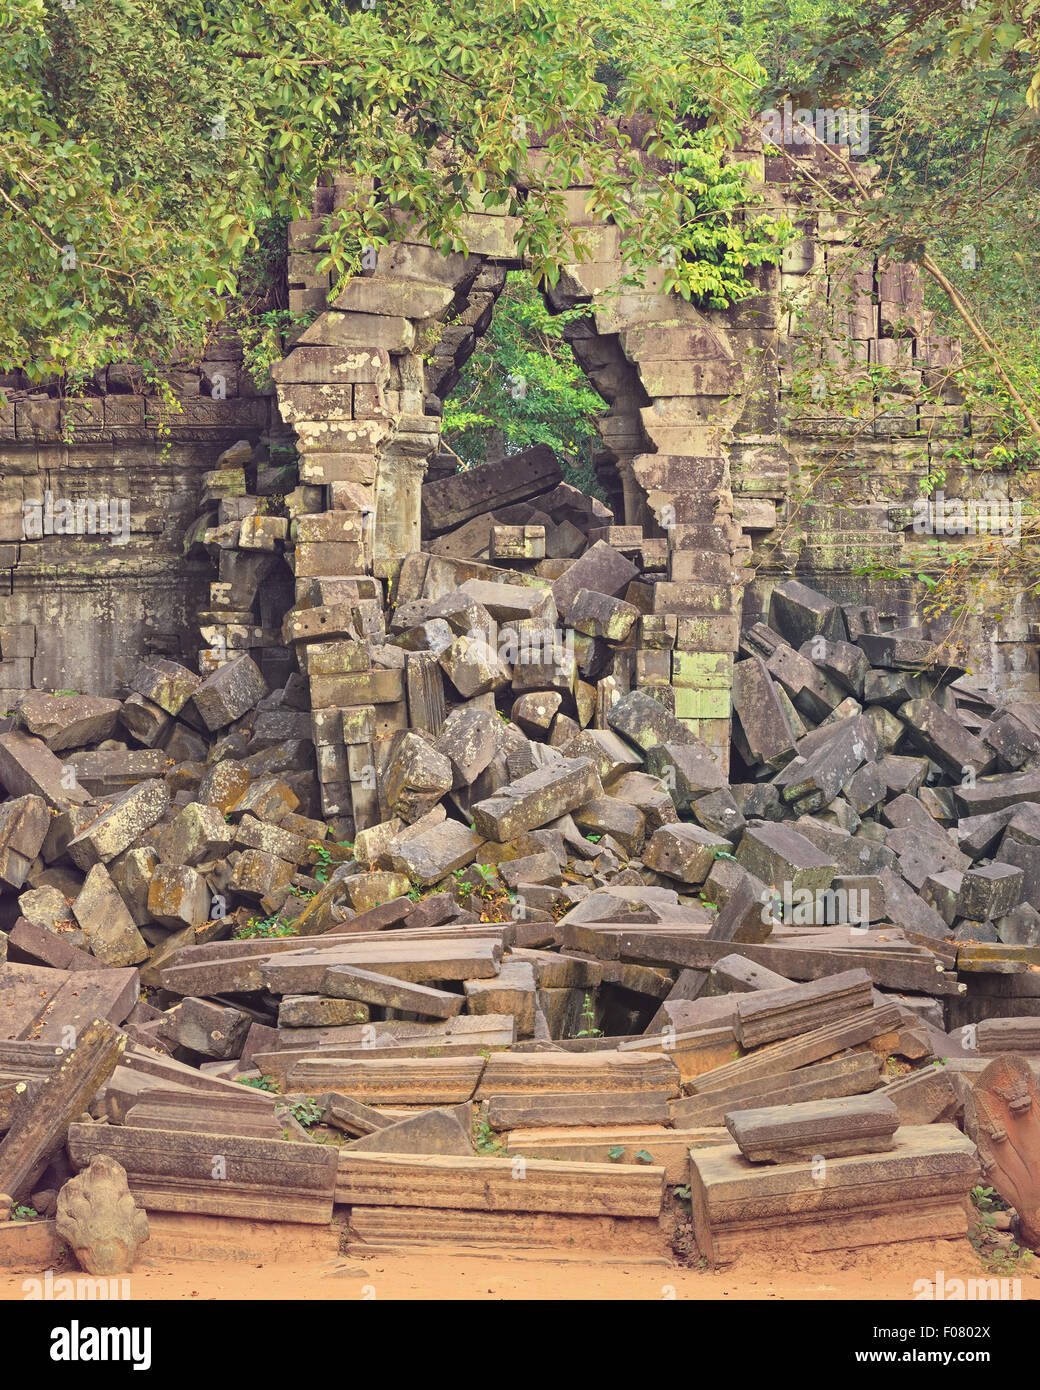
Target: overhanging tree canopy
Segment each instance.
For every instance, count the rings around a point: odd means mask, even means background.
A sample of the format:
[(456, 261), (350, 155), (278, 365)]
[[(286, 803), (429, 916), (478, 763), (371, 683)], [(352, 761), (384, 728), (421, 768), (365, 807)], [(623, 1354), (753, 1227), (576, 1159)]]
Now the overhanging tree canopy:
[[(558, 191), (585, 168), (595, 187), (593, 203), (629, 228), (633, 252), (653, 261), (673, 247), (676, 290), (717, 305), (742, 292), (742, 267), (760, 262), (776, 246), (776, 228), (745, 216), (740, 180), (720, 173), (719, 153), (748, 117), (759, 70), (737, 42), (686, 0), (667, 8), (657, 0), (609, 0), (594, 13), (580, 0), (367, 0), (346, 5), (297, 0), (185, 0), (173, 7), (156, 0), (0, 0), (0, 368), (24, 367), (33, 374), (87, 373), (112, 360), (160, 359), (201, 341), (235, 291), (243, 261), (270, 220), (303, 214), (314, 182), (343, 167), (358, 179), (358, 191), (328, 229), (329, 266), (340, 275), (354, 270), (361, 247), (393, 239), (402, 213), (444, 249), (463, 246), (459, 231), (472, 194), (521, 218), (520, 243), (536, 274), (554, 278), (561, 263), (578, 258)], [(652, 148), (663, 160), (635, 206), (628, 192), (632, 152), (610, 117), (636, 110), (651, 117)], [(528, 156), (532, 142), (545, 146), (535, 167)], [(713, 181), (726, 186), (713, 201)]]

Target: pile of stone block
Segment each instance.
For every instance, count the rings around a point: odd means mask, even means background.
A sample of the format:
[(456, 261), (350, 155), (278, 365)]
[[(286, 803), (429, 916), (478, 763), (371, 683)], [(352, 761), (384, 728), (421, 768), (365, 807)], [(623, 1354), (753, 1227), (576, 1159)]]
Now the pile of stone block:
[[(290, 651), (282, 644), (280, 628), (283, 610), (292, 599), (291, 566), (295, 565), (297, 518), (318, 506), (320, 490), (296, 485), (297, 471), (291, 464), (256, 463), (256, 450), (247, 440), (239, 440), (216, 457), (214, 467), (202, 475), (198, 514), (185, 530), (183, 547), (186, 558), (208, 558), (215, 567), (215, 578), (209, 582), (208, 606), (197, 614), (202, 642), (197, 666), (203, 678), (247, 653), (273, 685), (284, 684), (293, 666)], [(304, 562), (307, 546), (299, 546)]]
[[(282, 627), (301, 669), (273, 692), (249, 650), (197, 672), (162, 658), (139, 668), (123, 700), (30, 692), (0, 730), (0, 1160), (0, 1192), (50, 1212), (72, 1172), (115, 1161), (145, 1211), (326, 1225), (340, 1207), (359, 1245), (483, 1243), (630, 1249), (660, 1259), (686, 1221), (704, 1258), (725, 1262), (741, 1249), (857, 1247), (966, 1231), (965, 1196), (978, 1177), (975, 1138), (1001, 1127), (977, 1118), (985, 1068), (1012, 1055), (1031, 1077), (1040, 1057), (1036, 873), (1040, 727), (1028, 707), (1001, 707), (970, 688), (950, 653), (791, 582), (775, 590), (768, 622), (749, 627), (735, 673), (733, 772), (655, 687), (629, 678), (650, 669), (636, 537), (598, 537), (599, 505), (565, 487), (536, 455), (518, 500), (486, 527), (469, 478), (448, 477), (430, 495), (429, 527), (450, 536), (480, 520), (465, 546), (499, 546), (502, 527), (525, 529), (506, 569), (433, 550), (405, 557), (389, 608), (376, 579), (308, 577)], [(223, 1153), (234, 1179), (212, 1177), (201, 1157)], [(673, 1194), (691, 1189), (692, 1216)]]

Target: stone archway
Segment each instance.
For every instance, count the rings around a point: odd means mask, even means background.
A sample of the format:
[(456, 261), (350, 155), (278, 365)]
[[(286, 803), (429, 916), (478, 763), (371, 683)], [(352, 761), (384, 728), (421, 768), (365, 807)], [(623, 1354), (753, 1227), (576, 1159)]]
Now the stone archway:
[[(291, 228), (290, 277), (297, 307), (324, 308), (274, 371), (282, 417), (297, 431), (302, 484), (323, 488), (322, 511), (295, 520), (298, 603), (307, 579), (364, 575), (392, 581), (405, 556), (421, 551), (421, 488), (428, 470), (438, 466), (441, 403), (488, 324), (509, 269), (522, 266), (515, 245), (515, 218), (472, 213), (464, 230), (470, 255), (440, 255), (419, 239), (403, 240), (379, 252), (375, 265), (332, 301), (313, 269), (321, 219), (336, 206), (337, 188), (319, 191), (312, 218)], [(720, 423), (739, 414), (743, 370), (722, 329), (690, 305), (660, 290), (663, 272), (651, 273), (643, 290), (614, 292), (625, 271), (618, 252), (618, 230), (576, 214), (592, 247), (592, 259), (567, 270), (546, 297), (552, 311), (587, 304), (590, 316), (574, 326), (569, 338), (577, 361), (606, 404), (598, 426), (604, 446), (597, 459), (617, 508), (615, 519), (656, 539), (652, 642), (669, 667), (665, 686), (654, 663), (659, 696), (725, 761), (728, 755), (731, 670), (738, 639), (741, 569), (751, 545), (734, 521), (727, 455), (721, 445)]]
[[(914, 555), (903, 512), (948, 438), (971, 431), (953, 396), (936, 406), (916, 404), (915, 393), (960, 357), (957, 341), (934, 334), (915, 266), (880, 264), (851, 242), (840, 217), (809, 213), (798, 193), (798, 157), (765, 156), (750, 141), (733, 155), (757, 168), (767, 205), (795, 217), (802, 232), (777, 265), (752, 273), (758, 292), (726, 311), (702, 312), (661, 289), (664, 271), (649, 272), (639, 289), (627, 288), (617, 228), (586, 217), (581, 188), (564, 190), (572, 217), (591, 247), (591, 260), (567, 268), (545, 298), (551, 310), (585, 305), (590, 313), (568, 335), (577, 360), (607, 405), (598, 425), (604, 448), (596, 458), (619, 524), (638, 529), (651, 556), (652, 606), (640, 621), (631, 684), (646, 686), (728, 765), (733, 661), (742, 625), (763, 615), (773, 585), (794, 573), (838, 602), (876, 606), (884, 624), (913, 622), (913, 598), (881, 575), (864, 578), (863, 559)], [(509, 268), (520, 267), (514, 218), (482, 212), (469, 215), (464, 231), (470, 254), (442, 256), (416, 237), (393, 244), (334, 301), (315, 268), (322, 218), (336, 207), (342, 180), (319, 193), (312, 219), (292, 225), (289, 270), (293, 308), (321, 311), (274, 371), (282, 416), (297, 432), (301, 478), (314, 509), (293, 521), (298, 607), (390, 584), (406, 556), (420, 555), (423, 480), (440, 474), (439, 432), (442, 403), (489, 321)], [(798, 354), (810, 363), (848, 361), (893, 368), (906, 379), (875, 392), (869, 421), (856, 423), (850, 445), (847, 412), (824, 401), (806, 405), (791, 385), (808, 370)], [(1010, 622), (985, 662), (997, 677), (1011, 671), (1016, 689), (1035, 690), (1035, 655), (1024, 631)], [(846, 466), (839, 487), (814, 499), (812, 525), (798, 526), (801, 481), (825, 455)], [(400, 708), (386, 728), (407, 727), (404, 693)], [(313, 591), (313, 578), (337, 580)]]

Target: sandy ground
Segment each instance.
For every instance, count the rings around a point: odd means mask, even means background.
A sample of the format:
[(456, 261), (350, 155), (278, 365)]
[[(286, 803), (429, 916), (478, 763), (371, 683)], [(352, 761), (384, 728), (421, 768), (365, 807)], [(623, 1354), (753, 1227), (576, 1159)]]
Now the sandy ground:
[[(310, 1262), (187, 1261), (143, 1262), (130, 1278), (129, 1295), (133, 1300), (439, 1300), (444, 1301), (567, 1300), (837, 1300), (898, 1301), (915, 1299), (915, 1281), (937, 1277), (968, 1279), (986, 1277), (968, 1242), (943, 1241), (827, 1255), (793, 1256), (782, 1262), (746, 1257), (718, 1273), (623, 1260), (595, 1264), (576, 1258), (495, 1258), (463, 1250), (400, 1254), (343, 1255)], [(0, 1300), (23, 1300), (25, 1275), (0, 1276)], [(1040, 1276), (1026, 1275), (1021, 1278), (1021, 1299), (1040, 1299)]]

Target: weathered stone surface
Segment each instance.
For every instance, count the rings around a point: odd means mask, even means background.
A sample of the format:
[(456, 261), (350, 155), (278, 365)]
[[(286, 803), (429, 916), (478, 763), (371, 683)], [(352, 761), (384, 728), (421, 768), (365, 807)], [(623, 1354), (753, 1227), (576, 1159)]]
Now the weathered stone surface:
[(921, 898), (939, 913), (947, 924), (952, 927), (957, 917), (957, 906), (964, 874), (955, 870), (946, 870), (930, 873), (920, 889)]
[(976, 1026), (976, 1045), (981, 1055), (991, 1057), (1002, 1052), (1040, 1053), (1040, 1022), (1035, 1018), (983, 1018)]
[(523, 1181), (516, 1181), (516, 1159), (495, 1157), (409, 1158), (403, 1155), (358, 1154), (347, 1150), (340, 1159), (336, 1198), (354, 1207), (385, 1205), (399, 1207), (406, 1201), (417, 1207), (455, 1210), (593, 1213), (630, 1216), (659, 1216), (663, 1190), (664, 1169), (659, 1167), (574, 1163), (536, 1159), (525, 1161)]
[(799, 650), (802, 655), (809, 656), (827, 677), (846, 690), (859, 701), (863, 698), (865, 678), (870, 668), (862, 649), (850, 642), (828, 640), (821, 637), (816, 637), (801, 645)]
[(538, 1052), (495, 1053), (489, 1058), (480, 1085), (478, 1099), (517, 1093), (531, 1096), (549, 1093), (656, 1092), (670, 1099), (679, 1093), (679, 1070), (674, 1060), (662, 1052), (603, 1051), (586, 1053)]
[(511, 1014), (516, 1019), (516, 1037), (531, 1037), (535, 1032), (536, 989), (534, 972), (529, 962), (506, 960), (495, 979), (466, 981), (464, 987), (469, 1012), (477, 1016)]
[[(999, 812), (1023, 802), (1040, 802), (1040, 770), (979, 778), (975, 786), (957, 785), (954, 790), (955, 800), (966, 817), (976, 818)], [(3, 768), (0, 764), (0, 780), (3, 780)], [(0, 749), (4, 743), (4, 738), (0, 736)]]
[(78, 783), (74, 775), (68, 775), (66, 767), (43, 742), (19, 730), (15, 730), (0, 734), (0, 784), (10, 796), (39, 795), (52, 807), (60, 811), (83, 804), (89, 799), (87, 793)]
[(949, 1074), (944, 1067), (928, 1066), (888, 1082), (883, 1093), (896, 1106), (902, 1125), (921, 1125), (953, 1120), (962, 1108)]
[(128, 1126), (74, 1124), (69, 1129), (69, 1155), (75, 1167), (84, 1167), (97, 1152), (111, 1155), (124, 1167), (135, 1201), (150, 1212), (175, 1211), (273, 1221), (296, 1221), (325, 1226), (331, 1221), (336, 1161), (335, 1152), (310, 1142), (302, 1143), (221, 1134), (219, 1154), (225, 1160), (227, 1177), (213, 1180), (214, 1135), (156, 1130)]
[(825, 889), (831, 882), (835, 873), (835, 864), (803, 836), (787, 826), (767, 823), (751, 823), (745, 830), (736, 854), (739, 863), (769, 887), (791, 884), (791, 891)]
[[(612, 795), (616, 794), (615, 781), (629, 771), (636, 771), (642, 767), (642, 758), (621, 738), (609, 730), (597, 729), (585, 729), (567, 742), (561, 750), (567, 758), (587, 757), (593, 762), (604, 786), (609, 788)], [(648, 786), (659, 787), (648, 779)], [(631, 796), (623, 799), (632, 800)]]
[(438, 656), (439, 663), (463, 699), (470, 699), (501, 688), (510, 682), (511, 671), (493, 645), (481, 634), (460, 636)]
[(129, 1274), (133, 1270), (138, 1249), (149, 1239), (148, 1217), (137, 1205), (128, 1187), (125, 1170), (109, 1155), (97, 1154), (81, 1172), (64, 1184), (57, 1197), (56, 1232), (71, 1248), (81, 1269), (92, 1275), (112, 1276)]
[(232, 890), (253, 901), (260, 901), (289, 886), (295, 871), (294, 866), (274, 855), (251, 849), (242, 851), (233, 869), (229, 884)]
[(539, 445), (520, 454), (508, 457), (486, 467), (457, 474), (448, 478), (423, 484), (422, 509), (424, 523), (431, 533), (436, 534), (457, 526), (484, 511), (524, 500), (560, 482), (562, 474), (554, 454), (548, 446)]
[(33, 862), (41, 850), (51, 825), (51, 819), (46, 802), (42, 797), (30, 795), (16, 798), (0, 804), (0, 882), (14, 889), (20, 889)]
[(578, 758), (561, 760), (503, 787), (492, 797), (473, 806), (476, 831), (485, 838), (504, 843), (527, 830), (532, 830), (560, 817), (602, 794), (602, 786), (590, 759)]
[(160, 1035), (178, 1044), (208, 1057), (221, 1060), (239, 1056), (251, 1022), (250, 1016), (231, 1007), (225, 1007), (207, 1000), (188, 997), (164, 1014), (159, 1026)]
[(86, 946), (85, 934), (75, 931), (71, 915), (71, 901), (59, 890), (50, 886), (24, 893), (19, 897), (18, 904), (22, 917), (12, 930), (12, 937), (21, 923), (27, 922), (45, 929), (51, 936), (61, 934), (71, 947)]
[(451, 1019), (461, 1012), (465, 1001), (464, 995), (404, 982), (397, 978), (345, 965), (333, 965), (326, 970), (321, 982), (321, 994), (334, 999), (353, 1000), (432, 1018)]
[[(462, 707), (454, 710), (447, 716), (434, 742), (435, 749), (451, 763), (453, 787), (468, 786), (484, 771), (502, 749), (501, 721), (496, 714), (484, 709)], [(530, 696), (520, 697), (527, 700), (550, 699), (547, 693), (544, 697)], [(552, 696), (558, 705), (561, 697)]]
[(847, 635), (845, 621), (840, 607), (820, 593), (797, 581), (792, 580), (775, 587), (770, 594), (769, 609), (769, 625), (796, 648), (818, 635), (832, 642), (843, 642)]
[(59, 696), (33, 692), (19, 706), (19, 717), (22, 725), (29, 734), (42, 739), (53, 752), (82, 747), (88, 744), (100, 742), (112, 736), (120, 709), (120, 701), (91, 695)]
[[(48, 1159), (61, 1147), (72, 1120), (85, 1111), (116, 1065), (126, 1044), (126, 1037), (107, 1021), (96, 1019), (79, 1033), (73, 1050), (61, 1058), (58, 1065), (30, 1095), (25, 1093), (14, 1114), (7, 1134), (0, 1144), (0, 1197), (7, 1205), (24, 1200)], [(10, 1212), (0, 1210), (0, 1219), (10, 1216)]]
[(879, 1086), (881, 1057), (868, 1051), (848, 1053), (832, 1060), (690, 1096), (669, 1102), (670, 1114), (675, 1125), (706, 1126), (724, 1125), (726, 1113), (735, 1110), (767, 1106), (782, 1106), (873, 1091)]
[(538, 691), (519, 696), (514, 702), (510, 714), (512, 721), (526, 734), (534, 738), (546, 736), (556, 714), (563, 703), (563, 695), (554, 691)]
[(94, 865), (107, 863), (132, 845), (139, 835), (157, 822), (170, 804), (170, 792), (163, 781), (149, 780), (137, 784), (115, 799), (103, 813), (68, 843), (67, 854), (80, 869), (87, 870)]
[(192, 694), (191, 703), (205, 727), (212, 732), (225, 727), (254, 707), (267, 692), (267, 685), (258, 667), (246, 653), (221, 667), (205, 680)]
[(527, 1127), (574, 1127), (604, 1125), (663, 1125), (669, 1123), (669, 1101), (662, 1095), (653, 1093), (604, 1091), (600, 1092), (493, 1095), (489, 1098), (487, 1120), (491, 1128), (498, 1131), (514, 1130)]
[(409, 731), (402, 736), (384, 774), (384, 788), (388, 807), (392, 814), (410, 824), (433, 808), (452, 787), (454, 776), (452, 766), (448, 759), (417, 733)]
[(199, 803), (214, 806), (222, 815), (226, 815), (241, 804), (250, 785), (250, 775), (248, 769), (240, 762), (229, 759), (216, 762), (207, 770), (200, 783), (197, 795)]
[(287, 995), (282, 998), (278, 1011), (278, 1025), (280, 1029), (334, 1027), (367, 1023), (372, 1015), (367, 1005), (354, 1000), (340, 999), (308, 995)]
[(691, 736), (687, 741), (679, 742), (669, 741), (652, 744), (646, 751), (646, 771), (658, 778), (663, 789), (667, 791), (679, 813), (686, 811), (703, 795), (726, 788), (726, 781), (707, 747)]
[(426, 886), (437, 882), (455, 870), (474, 862), (485, 839), (457, 821), (445, 820), (440, 824), (419, 832), (401, 835), (390, 842), (387, 852), (393, 867), (421, 886)]
[(731, 793), (727, 789), (709, 793), (692, 803), (691, 809), (696, 820), (705, 829), (724, 837), (732, 844), (736, 843), (746, 825), (746, 821)]
[(364, 1152), (448, 1156), (473, 1156), (474, 1150), (471, 1133), (454, 1108), (430, 1110), (381, 1128), (344, 1146), (342, 1151), (351, 1153)]
[(862, 715), (841, 722), (832, 735), (811, 749), (807, 748), (809, 740), (803, 740), (798, 747), (805, 760), (796, 759), (775, 779), (784, 801), (795, 804), (797, 810), (810, 812), (822, 809), (836, 799), (842, 788), (864, 763), (874, 763), (881, 754), (872, 722)]
[(639, 569), (619, 551), (603, 541), (597, 541), (552, 584), (552, 592), (557, 609), (562, 616), (569, 617), (571, 607), (582, 589), (611, 597), (622, 594), (631, 582), (639, 576)]
[(1022, 896), (1024, 874), (1022, 868), (1004, 862), (965, 869), (956, 906), (956, 916), (983, 921), (988, 921), (1007, 915), (1017, 906)]
[(157, 844), (158, 855), (165, 864), (193, 866), (208, 860), (225, 857), (233, 842), (233, 831), (216, 806), (191, 802), (181, 810), (170, 824), (163, 829)]
[(870, 1005), (872, 991), (871, 977), (864, 969), (855, 969), (783, 989), (758, 991), (740, 996), (736, 1002), (735, 1032), (742, 1046), (749, 1049), (821, 1028), (855, 1014)]
[(815, 722), (824, 721), (844, 699), (844, 690), (824, 675), (813, 662), (790, 647), (782, 645), (776, 648), (765, 664), (768, 673), (786, 693), (799, 714)]
[(794, 755), (795, 736), (779, 693), (761, 657), (754, 655), (734, 664), (732, 694), (733, 709), (740, 726), (733, 730), (743, 757), (751, 764), (762, 762), (779, 768)]
[(119, 708), (118, 720), (133, 738), (147, 747), (158, 746), (171, 726), (171, 717), (156, 704), (136, 692), (131, 692)]
[(732, 1085), (776, 1075), (833, 1056), (847, 1048), (856, 1046), (895, 1028), (898, 1024), (899, 1016), (895, 1006), (886, 1004), (864, 1009), (805, 1034), (794, 1036), (762, 1048), (736, 1060), (720, 1065), (693, 1080), (693, 1089), (699, 1093), (721, 1089)]
[(175, 929), (198, 926), (209, 920), (210, 894), (204, 877), (194, 869), (185, 865), (165, 863), (157, 867), (149, 882), (147, 905), (150, 916), (162, 925)]
[(384, 870), (350, 874), (341, 880), (347, 899), (356, 912), (360, 913), (369, 911), (392, 899), (400, 897), (409, 891), (409, 881), (401, 872)]
[(580, 589), (573, 595), (567, 615), (569, 625), (577, 631), (592, 637), (604, 639), (611, 642), (623, 642), (640, 616), (640, 612), (635, 606), (616, 597), (589, 589)]
[(692, 1150), (690, 1177), (693, 1226), (699, 1252), (713, 1265), (727, 1262), (747, 1251), (782, 1253), (796, 1247), (800, 1250), (846, 1249), (911, 1239), (964, 1238), (964, 1200), (979, 1176), (973, 1143), (951, 1125), (907, 1126), (898, 1131), (894, 1149), (882, 1154), (839, 1157), (827, 1162), (827, 1181), (821, 1184), (813, 1161), (765, 1167), (748, 1163), (736, 1145)]
[(72, 914), (86, 935), (91, 953), (107, 965), (116, 966), (137, 965), (148, 957), (148, 948), (103, 864), (95, 864), (89, 871), (80, 893), (72, 905)]
[(635, 857), (642, 851), (646, 835), (646, 824), (644, 815), (637, 807), (626, 801), (608, 795), (592, 799), (572, 812), (574, 823), (583, 834), (601, 837), (608, 836), (619, 844), (629, 856)]
[[(644, 751), (650, 750), (656, 745), (678, 744), (694, 746), (698, 752), (703, 751), (710, 763), (710, 755), (694, 734), (661, 703), (643, 690), (633, 690), (612, 705), (608, 710), (607, 719), (610, 728)], [(725, 779), (720, 774), (709, 789), (725, 785)]]
[(170, 715), (177, 715), (202, 683), (198, 675), (176, 662), (160, 659), (139, 667), (132, 677), (131, 690), (146, 698)]
[[(502, 950), (498, 943), (479, 940), (450, 939), (418, 943), (388, 939), (369, 944), (346, 944), (316, 951), (294, 950), (273, 954), (259, 967), (263, 984), (275, 993), (312, 994), (321, 992), (326, 970), (335, 965), (349, 965), (413, 983), (422, 983), (492, 977), (498, 973)], [(226, 978), (234, 981), (235, 973), (231, 970)]]
[(298, 1061), (289, 1068), (291, 1087), (307, 1090), (331, 1090), (372, 1105), (452, 1105), (471, 1100), (485, 1062), (481, 1056), (404, 1056), (394, 1049), (398, 1056), (368, 1056), (353, 1058), (314, 1056)]
[(704, 882), (719, 852), (730, 852), (729, 841), (698, 826), (682, 823), (664, 825), (654, 833), (646, 847), (643, 856), (644, 863), (651, 869), (688, 884), (699, 884)]
[(730, 1111), (725, 1117), (725, 1124), (745, 1158), (752, 1162), (788, 1163), (857, 1154), (878, 1153), (894, 1148), (894, 1134), (900, 1123), (899, 1112), (893, 1102), (882, 1094), (862, 1095)]
[(898, 716), (905, 726), (909, 743), (936, 762), (947, 772), (959, 780), (969, 768), (977, 776), (988, 770), (993, 761), (993, 755), (983, 742), (970, 734), (957, 719), (949, 714), (933, 700), (908, 700), (898, 709)]

